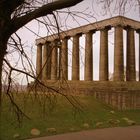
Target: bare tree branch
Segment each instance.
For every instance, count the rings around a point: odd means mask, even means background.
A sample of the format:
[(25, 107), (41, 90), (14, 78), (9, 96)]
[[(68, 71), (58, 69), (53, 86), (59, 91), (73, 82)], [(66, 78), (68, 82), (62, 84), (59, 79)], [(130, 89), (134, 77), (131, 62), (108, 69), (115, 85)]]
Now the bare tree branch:
[(32, 20), (40, 17), (45, 16), (49, 14), (52, 14), (53, 11), (69, 7), (73, 6), (79, 3), (80, 2), (84, 1), (82, 0), (59, 0), (52, 2), (42, 6), (42, 7), (39, 8), (21, 17), (14, 19), (13, 19), (11, 24), (12, 28), (10, 26), (10, 30), (11, 34), (17, 31), (18, 29), (26, 24)]

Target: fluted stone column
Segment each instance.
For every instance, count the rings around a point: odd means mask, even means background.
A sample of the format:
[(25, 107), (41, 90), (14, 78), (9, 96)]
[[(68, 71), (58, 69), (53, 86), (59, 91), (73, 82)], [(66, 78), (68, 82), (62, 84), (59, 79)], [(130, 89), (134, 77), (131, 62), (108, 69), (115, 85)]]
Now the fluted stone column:
[(102, 81), (108, 81), (108, 30), (110, 29), (109, 27), (105, 27), (105, 28), (100, 30), (100, 60), (99, 75), (99, 80)]
[(140, 80), (140, 28), (137, 32), (139, 35), (139, 82)]
[(83, 76), (85, 76), (84, 80), (88, 81), (92, 81), (93, 79), (93, 51), (92, 46), (93, 48), (92, 43), (92, 38), (93, 32), (91, 31), (88, 32), (84, 35), (86, 35), (85, 40), (85, 75)]
[(46, 65), (47, 69), (47, 79), (50, 80), (51, 78), (51, 61), (52, 53), (52, 49), (51, 42), (48, 42), (47, 47), (48, 45), (47, 50), (47, 67)]
[(134, 33), (134, 29), (133, 29), (130, 27), (128, 27), (127, 30), (127, 51), (126, 66), (126, 80), (129, 81), (136, 81), (136, 76), (135, 61), (135, 42)]
[(139, 31), (139, 83), (140, 81), (140, 29)]
[(140, 29), (137, 29), (136, 32), (138, 33), (139, 39), (139, 61), (138, 59), (139, 63), (139, 82), (140, 80)]
[(79, 60), (79, 40), (80, 34), (75, 34), (77, 35), (73, 36), (73, 43), (72, 58), (72, 80), (79, 80), (80, 74), (80, 73), (79, 70), (80, 72), (79, 65), (80, 65)]
[(42, 76), (42, 80), (46, 80), (50, 79), (50, 70), (51, 64), (50, 66), (51, 62), (50, 64), (51, 57), (50, 46), (50, 42), (46, 42), (44, 45), (43, 54), (43, 64), (42, 69), (43, 67)]
[(51, 61), (51, 80), (57, 80), (57, 74), (58, 60), (57, 62), (58, 58), (58, 53), (57, 42), (56, 39), (53, 43), (52, 41), (52, 48)]
[(60, 58), (61, 58), (61, 62), (59, 63), (61, 63), (60, 68), (61, 76), (60, 74), (61, 78), (61, 79), (68, 80), (68, 41), (69, 37), (64, 37), (66, 38), (62, 39), (62, 43), (60, 55), (61, 55)]
[(42, 76), (42, 44), (38, 44), (37, 47), (37, 52), (36, 65), (36, 74), (38, 79), (41, 80)]
[(123, 28), (120, 26), (116, 26), (115, 29), (115, 36), (114, 40), (115, 38), (114, 47), (115, 47), (114, 50), (114, 81), (124, 81), (124, 68), (123, 53)]
[(43, 46), (43, 58), (42, 62), (43, 60), (42, 67), (42, 79), (45, 80), (47, 79), (47, 64), (46, 66), (47, 62), (47, 45), (45, 43)]

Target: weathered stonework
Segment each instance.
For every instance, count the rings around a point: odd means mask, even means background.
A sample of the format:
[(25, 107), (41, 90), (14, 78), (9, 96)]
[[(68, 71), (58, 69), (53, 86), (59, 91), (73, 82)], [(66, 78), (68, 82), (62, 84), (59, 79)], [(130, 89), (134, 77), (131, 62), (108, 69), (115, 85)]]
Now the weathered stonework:
[[(63, 32), (60, 33), (59, 38), (57, 34), (51, 35), (44, 38), (36, 39), (36, 43), (38, 47), (37, 52), (37, 75), (39, 74), (40, 79), (48, 79), (52, 80), (61, 79), (68, 79), (68, 40), (71, 36), (73, 38), (72, 63), (72, 80), (79, 80), (80, 70), (80, 62), (79, 58), (80, 54), (79, 49), (79, 39), (82, 34), (85, 34), (85, 70), (84, 80), (88, 81), (92, 81), (93, 79), (93, 59), (92, 46), (93, 48), (92, 41), (93, 33), (97, 31), (100, 31), (100, 57), (99, 80), (102, 81), (108, 81), (109, 77), (109, 73), (108, 69), (109, 65), (108, 54), (108, 30), (112, 28), (116, 29), (115, 30), (114, 37), (114, 81), (124, 81), (124, 61), (123, 48), (124, 50), (123, 41), (123, 30), (126, 30), (127, 34), (127, 56), (126, 61), (127, 59), (126, 74), (126, 81), (136, 81), (135, 58), (135, 52), (134, 31), (136, 30), (139, 35), (140, 31), (140, 22), (129, 19), (121, 16), (118, 16), (113, 18), (101, 21), (83, 26)], [(42, 52), (42, 46), (48, 44), (45, 42), (51, 42), (51, 44), (55, 44), (57, 45), (50, 46), (48, 45), (49, 48), (53, 47), (51, 57), (51, 65), (44, 65), (46, 60), (47, 56), (45, 52), (48, 48), (44, 48), (43, 57), (43, 59), (41, 54)], [(47, 73), (45, 69), (51, 69), (47, 76), (45, 74)], [(58, 48), (57, 44), (59, 43), (61, 44)], [(42, 68), (42, 62), (44, 67), (42, 71)], [(46, 78), (49, 77), (50, 75), (50, 78)], [(59, 56), (58, 54), (59, 51)], [(59, 58), (57, 57), (60, 56)], [(46, 67), (48, 66), (49, 68)]]
[[(72, 56), (72, 68), (71, 81), (68, 81), (68, 84), (72, 85), (72, 88), (79, 93), (90, 94), (94, 94), (98, 99), (103, 101), (119, 109), (127, 109), (140, 108), (140, 88), (137, 88), (138, 86), (140, 87), (140, 82), (138, 82), (136, 82), (135, 49), (135, 30), (139, 35), (139, 41), (140, 39), (140, 22), (121, 16), (117, 16), (112, 18), (90, 24), (73, 29), (63, 32), (59, 34), (55, 34), (42, 38), (36, 40), (37, 50), (37, 59), (36, 70), (37, 78), (45, 83), (49, 81), (50, 82), (60, 80), (68, 80), (68, 41), (71, 37), (73, 41)], [(100, 31), (100, 53), (99, 76), (99, 82), (93, 82), (93, 45), (92, 41), (93, 39), (93, 35), (96, 31)], [(108, 31), (112, 28), (114, 28), (114, 73), (113, 82), (109, 82), (109, 69), (108, 46)], [(84, 77), (84, 81), (80, 81), (80, 62), (79, 58), (80, 54), (79, 47), (79, 42), (81, 34), (85, 34), (85, 65), (84, 63), (85, 70)], [(124, 44), (123, 31), (125, 30), (127, 34), (127, 38), (126, 43), (127, 44), (126, 51), (126, 74), (124, 68)], [(89, 81), (91, 86), (87, 86)], [(51, 53), (48, 56), (48, 50)], [(109, 86), (113, 87), (105, 87), (104, 85)], [(130, 89), (132, 83), (133, 88)], [(125, 80), (124, 75), (127, 75)], [(69, 90), (64, 91), (69, 93)], [(140, 55), (139, 57), (139, 64), (140, 62)], [(139, 75), (139, 81), (140, 81), (140, 73)], [(135, 83), (137, 87), (133, 85)], [(140, 51), (140, 44), (139, 49)], [(140, 72), (140, 65), (139, 70)], [(44, 47), (44, 49), (41, 48)]]
[(37, 51), (36, 64), (36, 75), (39, 80), (41, 80), (42, 76), (42, 44), (38, 44), (37, 47)]
[(115, 29), (115, 36), (114, 49), (115, 47), (114, 52), (114, 81), (123, 81), (124, 79), (124, 65), (123, 60), (124, 62), (123, 57), (123, 30), (122, 26), (118, 25), (120, 26), (116, 26)]
[(136, 77), (136, 73), (135, 62), (135, 42), (134, 33), (134, 29), (130, 27), (128, 27), (127, 30), (127, 58), (126, 73), (126, 80), (129, 81), (135, 81)]
[(79, 73), (80, 70), (79, 67), (80, 63), (79, 58), (79, 39), (80, 35), (79, 34), (75, 34), (77, 35), (73, 36), (73, 43), (72, 58), (72, 80), (79, 80), (80, 78), (79, 79), (80, 75), (80, 71)]
[(36, 40), (36, 44), (40, 44), (40, 43), (44, 44), (47, 41), (53, 41), (54, 39), (58, 39), (60, 37), (61, 39), (65, 37), (66, 36), (72, 37), (73, 36), (77, 34), (86, 33), (88, 31), (93, 31), (103, 29), (103, 28), (108, 26), (115, 27), (117, 25), (122, 25), (123, 27), (130, 26), (134, 29), (137, 30), (140, 28), (140, 22), (133, 20), (122, 16), (118, 16), (116, 17), (112, 17), (114, 18), (107, 19), (100, 21), (96, 22), (86, 25), (66, 31), (60, 33), (60, 36), (57, 35), (59, 34), (54, 34), (46, 37), (40, 38)]
[(92, 41), (92, 36), (93, 32), (89, 32), (91, 31), (88, 32), (84, 35), (86, 35), (85, 39), (86, 37), (85, 42), (86, 40), (85, 51), (85, 80), (88, 81), (92, 81), (93, 79), (93, 50), (92, 46), (93, 48)]
[(109, 28), (107, 27), (103, 28), (105, 29), (100, 30), (100, 65), (99, 76), (99, 80), (102, 81), (108, 81), (109, 70), (107, 69), (109, 69), (108, 60), (108, 32)]

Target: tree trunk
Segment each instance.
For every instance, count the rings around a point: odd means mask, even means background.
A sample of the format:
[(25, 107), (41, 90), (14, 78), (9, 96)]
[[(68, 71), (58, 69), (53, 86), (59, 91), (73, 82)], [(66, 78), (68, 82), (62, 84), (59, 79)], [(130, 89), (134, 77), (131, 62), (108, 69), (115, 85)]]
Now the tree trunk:
[[(0, 120), (1, 122), (1, 116), (2, 118), (1, 114), (2, 116), (2, 74), (3, 60), (6, 53), (7, 44), (5, 43), (0, 39)], [(1, 125), (0, 127), (0, 133), (1, 131)], [(1, 135), (0, 138), (1, 140)], [(1, 124), (2, 123), (0, 123), (0, 124)]]
[(4, 57), (6, 53), (8, 40), (11, 35), (8, 27), (11, 25), (9, 24), (10, 22), (8, 18), (8, 17), (5, 16), (5, 18), (1, 18), (2, 12), (0, 9), (0, 106), (1, 108), (2, 100), (2, 70)]
[(7, 44), (2, 41), (1, 40), (0, 38), (0, 110), (1, 112), (2, 98), (2, 74), (3, 60), (6, 53)]

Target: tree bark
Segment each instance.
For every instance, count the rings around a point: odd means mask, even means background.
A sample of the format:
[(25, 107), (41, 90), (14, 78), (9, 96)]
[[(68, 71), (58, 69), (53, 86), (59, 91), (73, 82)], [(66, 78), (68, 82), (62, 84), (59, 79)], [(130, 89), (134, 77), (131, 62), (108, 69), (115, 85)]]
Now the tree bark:
[[(2, 107), (2, 100), (3, 102), (2, 97), (2, 75), (3, 61), (4, 57), (6, 53), (6, 49), (7, 43), (4, 43), (0, 38), (0, 119), (1, 121)], [(1, 131), (1, 125), (0, 127), (0, 133)], [(1, 140), (1, 135), (0, 138)]]
[(2, 41), (1, 40), (0, 38), (0, 107), (1, 109), (2, 101), (2, 74), (3, 60), (6, 53), (6, 49), (7, 47), (6, 48), (7, 45), (8, 44)]
[(2, 98), (2, 73), (3, 63), (4, 57), (6, 53), (8, 40), (9, 39), (9, 35), (7, 33), (7, 27), (9, 24), (7, 20), (7, 16), (5, 19), (0, 16), (0, 111), (1, 113)]

